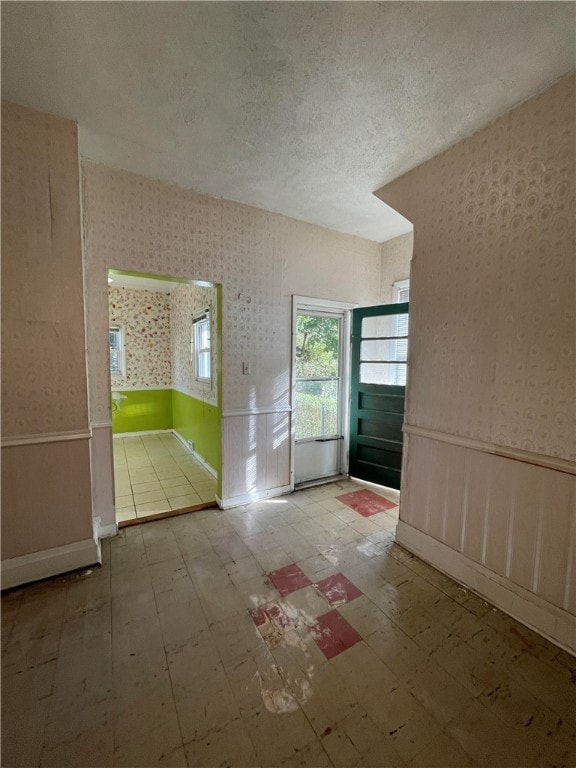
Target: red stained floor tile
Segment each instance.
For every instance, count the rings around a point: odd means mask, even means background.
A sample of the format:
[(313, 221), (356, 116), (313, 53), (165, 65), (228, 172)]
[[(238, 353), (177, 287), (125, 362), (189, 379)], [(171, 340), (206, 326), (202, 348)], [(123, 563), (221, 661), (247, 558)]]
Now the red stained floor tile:
[(311, 585), (311, 581), (296, 564), (292, 564), (267, 574), (271, 581), (282, 597), (304, 587)]
[(314, 630), (313, 635), (316, 643), (328, 660), (331, 659), (350, 647), (361, 641), (361, 637), (356, 631), (344, 618), (337, 610), (333, 610), (317, 618), (317, 625)]
[(260, 627), (264, 625), (267, 620), (267, 616), (265, 611), (262, 607), (258, 607), (249, 611), (250, 614), (256, 626), (256, 627)]
[(289, 602), (274, 602), (249, 610), (250, 615), (260, 633), (272, 648), (282, 641), (282, 637), (289, 632), (311, 631), (315, 626), (315, 620), (301, 612)]
[(364, 594), (340, 572), (321, 581), (314, 585), (321, 594), (325, 596), (331, 606), (337, 606), (351, 601)]
[(362, 516), (367, 517), (388, 510), (398, 505), (369, 490), (364, 489), (335, 497), (340, 501), (359, 513)]

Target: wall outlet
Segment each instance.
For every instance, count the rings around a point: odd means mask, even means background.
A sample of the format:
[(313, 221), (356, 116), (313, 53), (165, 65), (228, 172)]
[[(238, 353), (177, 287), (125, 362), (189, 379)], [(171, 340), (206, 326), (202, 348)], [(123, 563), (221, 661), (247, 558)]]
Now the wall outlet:
[(242, 365), (242, 373), (243, 375), (247, 375), (251, 373), (251, 364), (248, 362), (243, 362)]
[(188, 440), (186, 441), (188, 446), (191, 451), (194, 451), (194, 443), (192, 440)]

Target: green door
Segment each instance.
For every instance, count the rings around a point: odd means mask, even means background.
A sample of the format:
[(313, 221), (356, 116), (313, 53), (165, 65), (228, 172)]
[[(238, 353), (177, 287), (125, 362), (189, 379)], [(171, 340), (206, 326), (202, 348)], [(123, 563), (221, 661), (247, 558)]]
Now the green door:
[(399, 489), (402, 457), (404, 407), (407, 364), (408, 323), (408, 302), (352, 310), (351, 389), (349, 461), (349, 472), (351, 476), (390, 487)]

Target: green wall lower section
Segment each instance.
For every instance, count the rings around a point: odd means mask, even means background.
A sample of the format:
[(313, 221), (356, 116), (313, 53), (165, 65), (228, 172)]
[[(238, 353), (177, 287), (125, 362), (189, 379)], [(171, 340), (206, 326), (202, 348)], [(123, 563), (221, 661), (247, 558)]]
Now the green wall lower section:
[(119, 401), (119, 407), (112, 402), (112, 428), (113, 434), (121, 433), (172, 429), (172, 389), (163, 390), (138, 390), (122, 391), (121, 394), (126, 398)]
[(194, 444), (194, 451), (198, 454), (217, 472), (219, 477), (221, 473), (221, 416), (219, 407), (211, 405), (176, 390), (172, 390), (172, 427), (186, 440), (192, 440)]
[(221, 423), (220, 408), (209, 404), (172, 389), (163, 390), (144, 390), (122, 391), (124, 398), (120, 402), (119, 409), (113, 402), (112, 411), (112, 434), (174, 429), (186, 440), (191, 440), (194, 444), (194, 451), (202, 457), (220, 476), (221, 468)]

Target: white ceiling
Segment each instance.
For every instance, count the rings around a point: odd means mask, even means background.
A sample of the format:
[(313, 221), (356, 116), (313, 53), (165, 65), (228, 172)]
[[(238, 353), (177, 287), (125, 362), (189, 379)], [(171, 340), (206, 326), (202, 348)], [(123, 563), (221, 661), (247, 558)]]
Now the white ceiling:
[(574, 2), (48, 2), (6, 2), (2, 4), (2, 96), (22, 104), (75, 119), (80, 125), (81, 153), (91, 159), (381, 242), (409, 230), (409, 223), (373, 196), (373, 191), (476, 130), (574, 68)]

